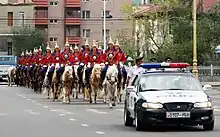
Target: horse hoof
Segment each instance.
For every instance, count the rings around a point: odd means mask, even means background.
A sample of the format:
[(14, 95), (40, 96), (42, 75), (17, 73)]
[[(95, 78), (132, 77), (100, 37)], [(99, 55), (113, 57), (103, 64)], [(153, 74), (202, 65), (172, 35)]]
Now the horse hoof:
[(92, 104), (92, 101), (90, 101), (90, 104)]
[(114, 104), (113, 102), (112, 106), (116, 106), (115, 102)]

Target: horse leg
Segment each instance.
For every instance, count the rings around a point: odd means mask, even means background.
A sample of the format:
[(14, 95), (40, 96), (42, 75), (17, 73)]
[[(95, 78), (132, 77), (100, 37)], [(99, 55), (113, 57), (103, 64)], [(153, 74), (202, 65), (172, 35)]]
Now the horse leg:
[(94, 92), (94, 101), (96, 105), (97, 102), (97, 90), (93, 89), (92, 91)]
[(114, 92), (113, 99), (113, 104), (111, 105), (116, 106), (117, 100), (117, 96), (118, 98), (117, 94), (118, 96), (117, 89), (118, 89), (116, 85), (115, 89), (112, 90), (114, 90), (113, 94)]

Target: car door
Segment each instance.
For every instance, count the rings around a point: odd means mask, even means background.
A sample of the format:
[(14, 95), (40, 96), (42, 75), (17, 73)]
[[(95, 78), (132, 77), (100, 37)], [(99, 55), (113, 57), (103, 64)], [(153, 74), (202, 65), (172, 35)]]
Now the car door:
[(135, 102), (137, 101), (138, 96), (137, 95), (138, 87), (139, 79), (137, 79), (134, 83), (134, 85), (133, 85), (135, 89), (136, 90), (131, 91), (129, 95), (128, 107), (130, 112), (133, 117), (134, 115)]

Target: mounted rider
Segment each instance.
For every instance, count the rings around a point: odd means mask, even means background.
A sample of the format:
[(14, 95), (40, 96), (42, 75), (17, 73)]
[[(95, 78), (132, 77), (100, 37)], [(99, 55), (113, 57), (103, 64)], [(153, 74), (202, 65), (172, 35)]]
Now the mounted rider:
[(82, 60), (82, 55), (80, 51), (79, 50), (78, 46), (76, 44), (74, 48), (73, 50), (74, 50), (70, 56), (70, 58), (69, 59), (71, 64), (74, 65), (78, 65)]
[(90, 77), (94, 64), (99, 64), (101, 63), (100, 52), (98, 50), (96, 41), (94, 39), (91, 51), (89, 55), (90, 59), (89, 60), (88, 65), (85, 71), (85, 75), (86, 74), (85, 76), (87, 88), (90, 84)]
[(102, 84), (104, 81), (105, 77), (108, 67), (113, 65), (114, 64), (118, 64), (118, 61), (115, 59), (117, 59), (116, 57), (116, 53), (114, 47), (114, 43), (111, 38), (110, 36), (108, 44), (108, 48), (103, 55), (103, 60), (105, 63), (106, 64), (104, 68), (102, 69), (101, 74), (101, 85), (99, 86), (102, 86)]
[(36, 61), (37, 65), (41, 65), (44, 57), (43, 54), (41, 47), (40, 45), (40, 49), (39, 47), (37, 54), (38, 52), (37, 56), (37, 60)]
[(87, 38), (84, 46), (85, 49), (82, 51), (82, 59), (79, 66), (77, 70), (77, 74), (79, 77), (79, 81), (82, 82), (82, 70), (85, 64), (86, 65), (87, 65), (90, 59), (89, 53), (90, 55), (90, 49), (88, 41), (88, 40)]
[(119, 73), (118, 72), (119, 83), (121, 83), (122, 75), (123, 73), (123, 80), (124, 78), (122, 87), (124, 90), (126, 82), (127, 78), (127, 72), (124, 66), (124, 62), (125, 63), (127, 59), (126, 58), (126, 54), (125, 52), (121, 50), (118, 39), (117, 38), (115, 45), (114, 44), (116, 60), (118, 61), (117, 64), (118, 62), (117, 66)]
[(61, 54), (63, 55), (64, 60), (64, 64), (68, 64), (69, 60), (69, 58), (71, 54), (70, 46), (68, 42), (68, 39), (66, 39), (66, 41), (65, 45), (64, 50)]
[(44, 55), (42, 62), (43, 66), (43, 67), (41, 72), (44, 73), (46, 73), (47, 69), (48, 66), (52, 64), (53, 60), (53, 55), (52, 57), (51, 50), (49, 45), (49, 41), (47, 44), (46, 51), (45, 57)]

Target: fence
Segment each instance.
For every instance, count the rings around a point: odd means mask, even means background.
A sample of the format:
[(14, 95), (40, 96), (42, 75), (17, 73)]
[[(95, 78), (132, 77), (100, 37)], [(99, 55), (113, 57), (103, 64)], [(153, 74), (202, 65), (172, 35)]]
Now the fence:
[[(220, 82), (220, 66), (215, 66), (209, 65), (211, 66), (198, 66), (199, 76), (199, 80), (202, 82)], [(190, 69), (192, 72), (192, 67)]]

